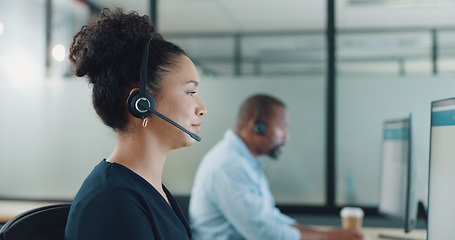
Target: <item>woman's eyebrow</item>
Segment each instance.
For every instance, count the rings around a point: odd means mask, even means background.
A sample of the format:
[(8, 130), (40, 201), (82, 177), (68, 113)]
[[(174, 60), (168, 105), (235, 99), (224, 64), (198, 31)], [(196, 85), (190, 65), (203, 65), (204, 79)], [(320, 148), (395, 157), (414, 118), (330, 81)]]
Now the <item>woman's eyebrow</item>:
[(191, 84), (192, 83), (197, 87), (199, 84), (199, 82), (195, 80), (189, 80), (191, 81), (187, 81), (186, 84)]

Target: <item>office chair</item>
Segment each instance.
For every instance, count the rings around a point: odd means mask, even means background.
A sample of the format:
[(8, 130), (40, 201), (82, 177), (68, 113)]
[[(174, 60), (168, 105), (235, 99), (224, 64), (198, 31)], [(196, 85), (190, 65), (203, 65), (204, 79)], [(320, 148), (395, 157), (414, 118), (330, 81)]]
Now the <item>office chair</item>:
[(36, 208), (22, 213), (9, 220), (0, 230), (0, 240), (55, 240), (64, 239), (64, 233), (68, 215), (71, 205), (69, 202), (64, 204), (58, 204)]

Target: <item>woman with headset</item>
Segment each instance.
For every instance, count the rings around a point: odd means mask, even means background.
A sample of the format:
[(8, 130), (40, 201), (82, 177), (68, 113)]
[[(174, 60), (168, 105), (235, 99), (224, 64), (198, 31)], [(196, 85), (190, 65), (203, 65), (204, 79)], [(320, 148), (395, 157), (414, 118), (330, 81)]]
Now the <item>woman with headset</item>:
[(69, 57), (74, 67), (76, 76), (87, 76), (89, 82), (93, 87), (93, 106), (104, 123), (116, 132), (116, 145), (112, 154), (97, 165), (83, 183), (74, 200), (69, 215), (64, 239), (191, 239), (191, 232), (186, 219), (172, 195), (162, 183), (162, 175), (166, 157), (171, 150), (191, 145), (201, 139), (195, 134), (200, 131), (202, 117), (207, 111), (198, 95), (200, 82), (196, 68), (181, 48), (163, 39), (161, 35), (155, 33), (154, 27), (147, 16), (140, 16), (135, 12), (125, 13), (120, 9), (111, 10), (103, 9), (98, 20), (85, 26), (75, 35), (71, 44)]

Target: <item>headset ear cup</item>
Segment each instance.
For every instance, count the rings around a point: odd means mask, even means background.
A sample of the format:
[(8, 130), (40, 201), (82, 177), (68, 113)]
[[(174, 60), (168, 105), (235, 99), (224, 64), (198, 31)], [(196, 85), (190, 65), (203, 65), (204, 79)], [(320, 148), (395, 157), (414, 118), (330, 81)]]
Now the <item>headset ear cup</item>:
[(252, 126), (252, 129), (253, 133), (254, 133), (258, 135), (262, 135), (264, 134), (266, 129), (265, 129), (266, 127), (264, 123), (260, 121), (256, 121)]
[(152, 113), (153, 112), (146, 109), (141, 109), (138, 104), (142, 101), (146, 101), (148, 103), (149, 109), (155, 109), (155, 100), (152, 94), (151, 93), (146, 91), (145, 94), (141, 94), (139, 90), (135, 90), (128, 96), (127, 103), (127, 108), (131, 115), (132, 115), (137, 118), (143, 119), (151, 115)]

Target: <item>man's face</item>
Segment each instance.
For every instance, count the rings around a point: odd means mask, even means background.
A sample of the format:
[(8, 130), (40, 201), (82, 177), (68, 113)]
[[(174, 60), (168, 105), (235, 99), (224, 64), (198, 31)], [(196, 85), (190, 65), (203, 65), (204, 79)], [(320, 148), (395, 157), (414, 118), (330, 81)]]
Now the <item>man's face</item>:
[(272, 109), (272, 115), (266, 119), (263, 120), (266, 126), (265, 139), (266, 137), (268, 141), (267, 148), (265, 153), (269, 154), (273, 158), (277, 158), (280, 151), (284, 144), (289, 138), (288, 127), (290, 122), (290, 118), (287, 109), (281, 106), (275, 105)]

